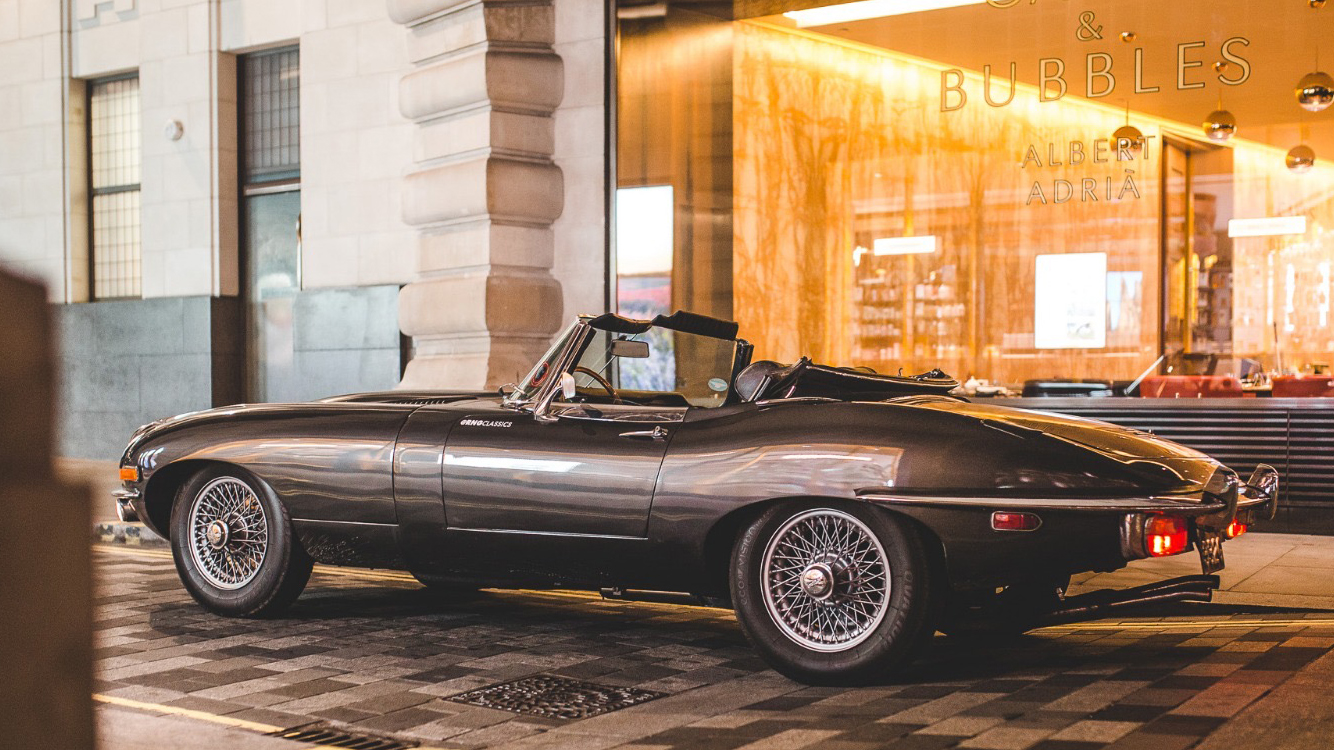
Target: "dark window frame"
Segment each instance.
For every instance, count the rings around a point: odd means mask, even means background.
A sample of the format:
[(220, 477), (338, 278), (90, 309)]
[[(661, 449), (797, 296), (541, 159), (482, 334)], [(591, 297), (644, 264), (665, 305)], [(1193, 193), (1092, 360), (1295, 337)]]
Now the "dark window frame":
[[(98, 244), (96, 198), (132, 192), (142, 194), (142, 170), (138, 182), (96, 187), (95, 165), (97, 160), (94, 153), (95, 131), (93, 102), (101, 87), (118, 82), (132, 80), (136, 82), (135, 98), (139, 97), (141, 89), (139, 70), (87, 80), (85, 90), (85, 138), (87, 206), (87, 245), (88, 301), (108, 301), (142, 299), (142, 234), (135, 250), (136, 257), (131, 261), (138, 269), (138, 278), (131, 277), (132, 293), (98, 295)], [(138, 138), (142, 139), (142, 109), (140, 105)], [(142, 209), (140, 205), (137, 225), (142, 232)], [(142, 163), (142, 144), (139, 158)]]

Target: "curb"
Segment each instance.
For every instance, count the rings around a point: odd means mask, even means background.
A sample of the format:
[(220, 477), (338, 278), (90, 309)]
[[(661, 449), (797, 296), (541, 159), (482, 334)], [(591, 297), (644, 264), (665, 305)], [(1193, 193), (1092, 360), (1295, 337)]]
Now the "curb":
[(166, 540), (154, 533), (141, 523), (117, 522), (102, 522), (94, 525), (92, 536), (93, 540), (102, 543), (141, 547), (165, 548), (169, 545)]

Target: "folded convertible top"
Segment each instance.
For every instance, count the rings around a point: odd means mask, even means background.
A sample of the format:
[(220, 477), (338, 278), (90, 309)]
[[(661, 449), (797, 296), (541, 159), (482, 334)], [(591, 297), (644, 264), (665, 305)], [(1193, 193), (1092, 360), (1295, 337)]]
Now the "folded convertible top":
[(629, 318), (611, 313), (607, 313), (591, 319), (588, 324), (595, 329), (624, 334), (633, 334), (644, 333), (652, 327), (658, 327), (715, 338), (727, 340), (735, 340), (739, 329), (738, 323), (679, 310), (669, 316), (659, 315), (650, 321)]

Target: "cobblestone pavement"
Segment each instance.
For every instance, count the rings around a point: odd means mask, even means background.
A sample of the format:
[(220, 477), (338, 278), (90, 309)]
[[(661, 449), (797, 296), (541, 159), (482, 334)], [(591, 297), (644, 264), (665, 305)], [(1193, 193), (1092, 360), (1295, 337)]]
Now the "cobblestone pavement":
[[(1080, 750), (1106, 747), (1165, 750), (1190, 748), (1212, 733), (1214, 742), (1248, 708), (1283, 684), (1299, 685), (1333, 671), (1334, 612), (1203, 608), (1183, 616), (1055, 627), (1006, 642), (961, 642), (940, 636), (910, 672), (885, 685), (859, 689), (809, 688), (776, 675), (753, 654), (730, 613), (702, 608), (609, 602), (578, 592), (487, 592), (451, 599), (430, 593), (403, 574), (318, 568), (306, 593), (285, 619), (235, 620), (208, 615), (183, 592), (167, 552), (98, 546), (95, 557), (99, 579), (95, 628), (98, 695), (284, 727), (326, 721), (436, 747), (707, 748), (966, 748)], [(462, 692), (538, 674), (659, 692), (662, 697), (590, 718), (563, 721), (449, 701)]]

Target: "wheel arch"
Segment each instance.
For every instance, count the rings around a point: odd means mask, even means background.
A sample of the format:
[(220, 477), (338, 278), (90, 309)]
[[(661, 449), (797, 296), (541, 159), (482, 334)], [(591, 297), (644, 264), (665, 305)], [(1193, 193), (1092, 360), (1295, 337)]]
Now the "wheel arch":
[[(170, 539), (171, 515), (175, 498), (181, 487), (194, 475), (205, 468), (216, 467), (239, 470), (262, 484), (272, 493), (272, 488), (261, 478), (245, 467), (231, 462), (207, 459), (186, 459), (173, 462), (154, 472), (145, 486), (143, 503), (146, 514), (144, 521), (154, 532), (166, 539)], [(281, 504), (283, 498), (273, 493)]]
[(725, 592), (729, 591), (728, 576), (732, 551), (742, 530), (770, 508), (779, 503), (794, 501), (831, 504), (836, 507), (853, 505), (877, 508), (879, 512), (892, 515), (903, 520), (918, 532), (934, 570), (940, 574), (932, 578), (942, 584), (949, 580), (946, 548), (942, 539), (931, 527), (909, 514), (859, 499), (812, 495), (794, 495), (757, 500), (734, 509), (716, 520), (704, 537), (703, 559), (707, 580), (707, 588), (711, 591)]

